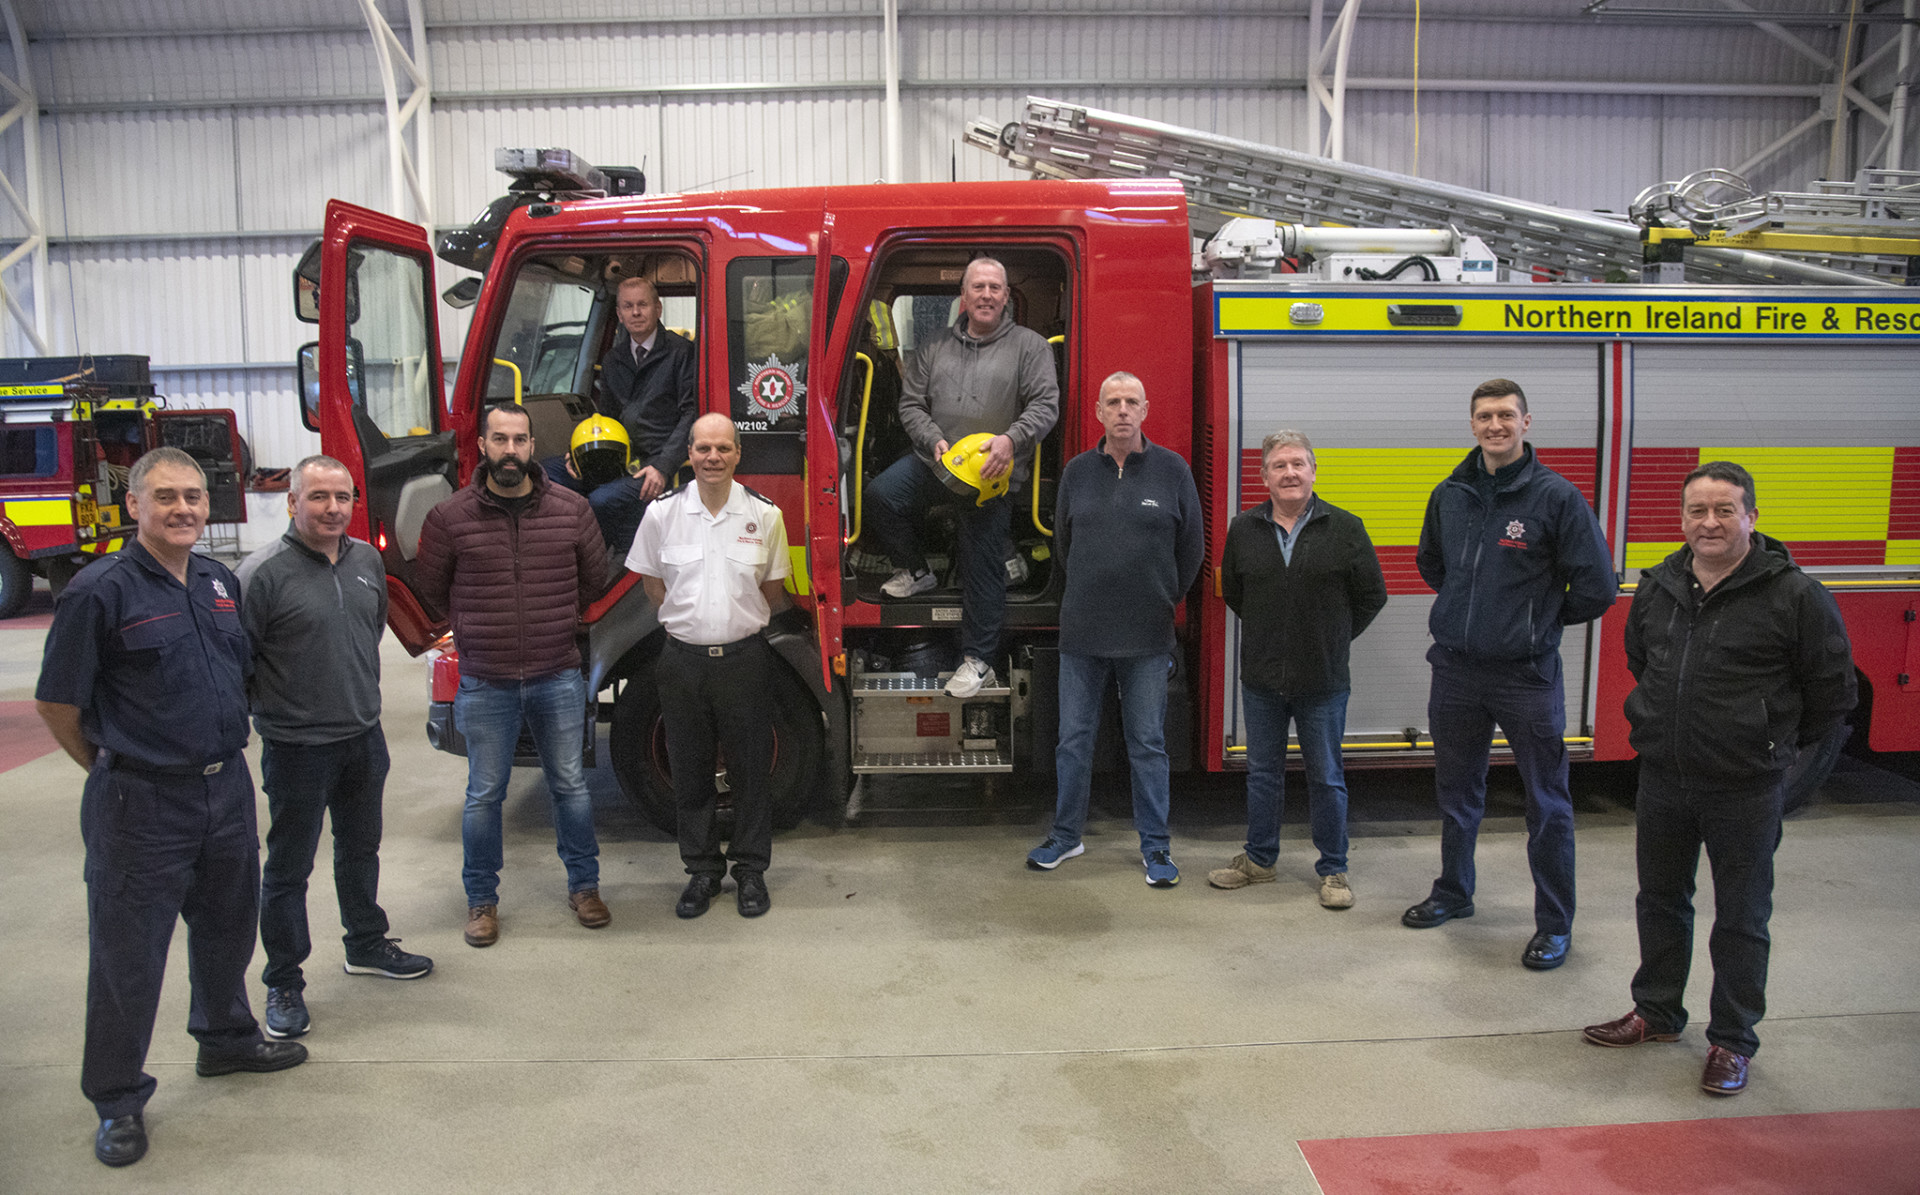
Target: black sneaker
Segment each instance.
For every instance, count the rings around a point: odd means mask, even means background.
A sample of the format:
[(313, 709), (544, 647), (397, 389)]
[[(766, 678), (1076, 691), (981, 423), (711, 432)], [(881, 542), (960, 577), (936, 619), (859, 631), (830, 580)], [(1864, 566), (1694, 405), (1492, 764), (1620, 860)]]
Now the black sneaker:
[(311, 1022), (301, 989), (292, 987), (268, 988), (265, 1014), (264, 1031), (267, 1036), (278, 1039), (303, 1036), (309, 1031)]
[(343, 964), (344, 971), (349, 974), (371, 974), (398, 980), (420, 979), (432, 971), (433, 963), (429, 957), (408, 953), (398, 947), (398, 939), (383, 939), (380, 945), (358, 959), (349, 956)]

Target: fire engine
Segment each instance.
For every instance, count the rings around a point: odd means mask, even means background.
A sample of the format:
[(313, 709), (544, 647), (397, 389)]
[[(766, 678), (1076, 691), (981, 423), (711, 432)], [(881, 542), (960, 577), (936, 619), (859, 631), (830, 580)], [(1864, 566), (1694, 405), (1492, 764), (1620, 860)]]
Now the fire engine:
[[(1466, 395), (1486, 376), (1513, 376), (1528, 388), (1538, 455), (1583, 488), (1607, 530), (1624, 586), (1614, 612), (1565, 636), (1570, 750), (1576, 759), (1630, 759), (1620, 704), (1630, 684), (1619, 640), (1635, 575), (1679, 544), (1679, 478), (1701, 459), (1736, 458), (1757, 476), (1763, 524), (1836, 593), (1852, 633), (1863, 697), (1855, 722), (1874, 750), (1920, 749), (1916, 598), (1920, 598), (1920, 291), (1859, 280), (1811, 285), (1536, 284), (1500, 274), (1483, 238), (1460, 231), (1291, 229), (1271, 221), (1232, 225), (1196, 257), (1188, 196), (1173, 178), (1067, 179), (623, 195), (563, 151), (501, 153), (516, 194), (440, 244), (447, 260), (485, 272), (448, 290), (473, 316), (452, 389), (443, 388), (432, 247), (422, 227), (337, 201), (295, 276), (296, 306), (319, 330), (301, 361), (307, 420), (363, 488), (354, 531), (379, 547), (388, 568), (393, 631), (412, 653), (432, 653), (429, 735), (442, 750), (463, 750), (449, 713), (459, 663), (444, 620), (413, 597), (411, 569), (425, 512), (473, 475), (483, 406), (516, 400), (530, 411), (538, 455), (563, 453), (573, 424), (591, 411), (596, 361), (617, 330), (613, 293), (622, 277), (651, 278), (673, 326), (697, 342), (701, 410), (729, 412), (744, 442), (739, 480), (780, 504), (790, 533), (796, 615), (767, 631), (785, 666), (763, 702), (778, 741), (773, 777), (778, 821), (841, 816), (863, 775), (1051, 772), (1062, 574), (1050, 551), (1053, 486), (1065, 461), (1097, 443), (1096, 388), (1116, 368), (1139, 375), (1153, 406), (1147, 435), (1191, 462), (1207, 514), (1208, 563), (1182, 610), (1166, 736), (1176, 769), (1218, 772), (1244, 766), (1235, 623), (1214, 580), (1230, 517), (1261, 500), (1257, 445), (1278, 426), (1304, 429), (1318, 447), (1318, 490), (1366, 520), (1389, 580), (1390, 605), (1355, 647), (1346, 754), (1351, 764), (1418, 764), (1431, 756), (1425, 727), (1427, 591), (1411, 564), (1427, 493), (1470, 448)], [(903, 357), (949, 323), (965, 263), (983, 253), (1006, 263), (1014, 317), (1055, 344), (1063, 411), (1012, 506), (1016, 545), (998, 687), (961, 702), (941, 691), (960, 613), (957, 586), (890, 601), (879, 590), (891, 567), (863, 542), (864, 486), (907, 447), (896, 418)], [(665, 829), (675, 810), (653, 671), (664, 633), (631, 573), (585, 615), (588, 680), (622, 789)]]
[(152, 384), (145, 356), (0, 359), (0, 537), (0, 618), (12, 618), (26, 608), (35, 576), (46, 577), (56, 592), (84, 565), (123, 546), (134, 529), (123, 507), (130, 467), (147, 449), (163, 446), (179, 447), (194, 455), (209, 477), (210, 523), (244, 523), (245, 448), (231, 410), (168, 410)]

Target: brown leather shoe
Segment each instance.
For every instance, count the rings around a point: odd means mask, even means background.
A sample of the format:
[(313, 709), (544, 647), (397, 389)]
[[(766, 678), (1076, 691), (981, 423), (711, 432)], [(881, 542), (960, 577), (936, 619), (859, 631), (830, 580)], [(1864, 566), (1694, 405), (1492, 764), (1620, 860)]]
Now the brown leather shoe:
[(1679, 1033), (1652, 1033), (1646, 1021), (1635, 1010), (1612, 1022), (1585, 1027), (1583, 1037), (1592, 1044), (1609, 1047), (1627, 1047), (1650, 1042), (1673, 1042), (1679, 1040)]
[(1749, 1059), (1732, 1051), (1715, 1045), (1709, 1048), (1701, 1081), (1701, 1088), (1709, 1094), (1721, 1096), (1736, 1095), (1746, 1088), (1748, 1081)]
[(581, 925), (590, 928), (600, 928), (610, 923), (610, 912), (599, 896), (597, 888), (591, 888), (569, 894), (568, 900)]
[(497, 906), (489, 904), (469, 907), (469, 918), (464, 935), (466, 943), (474, 947), (485, 947), (494, 944), (498, 938)]

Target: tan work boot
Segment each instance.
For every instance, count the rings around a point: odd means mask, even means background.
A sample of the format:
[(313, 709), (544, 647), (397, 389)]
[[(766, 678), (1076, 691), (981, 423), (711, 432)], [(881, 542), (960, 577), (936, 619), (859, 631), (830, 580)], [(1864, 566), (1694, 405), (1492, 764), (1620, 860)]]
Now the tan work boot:
[(597, 888), (591, 888), (569, 894), (568, 900), (571, 907), (575, 912), (580, 924), (588, 928), (600, 928), (610, 923), (610, 912), (599, 896)]
[(1208, 884), (1217, 888), (1228, 890), (1237, 889), (1255, 883), (1274, 882), (1276, 874), (1275, 868), (1262, 866), (1250, 861), (1244, 852), (1235, 856), (1226, 868), (1209, 871)]
[(485, 947), (494, 944), (498, 937), (497, 905), (489, 904), (470, 907), (468, 923), (464, 934), (465, 940), (470, 946)]
[(1321, 877), (1319, 893), (1319, 901), (1323, 907), (1331, 909), (1343, 909), (1351, 907), (1354, 902), (1354, 894), (1348, 883), (1346, 872), (1340, 872)]

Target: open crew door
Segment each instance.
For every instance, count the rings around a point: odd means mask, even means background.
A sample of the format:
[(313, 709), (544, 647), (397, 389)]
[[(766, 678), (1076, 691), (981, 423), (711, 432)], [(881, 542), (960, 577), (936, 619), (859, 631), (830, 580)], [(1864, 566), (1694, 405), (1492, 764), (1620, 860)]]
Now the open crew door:
[[(433, 506), (452, 493), (458, 480), (457, 450), (447, 411), (437, 319), (433, 258), (426, 231), (421, 226), (335, 200), (327, 205), (325, 233), (318, 252), (318, 343), (302, 353), (302, 387), (309, 423), (320, 431), (323, 452), (346, 463), (362, 496), (350, 530), (379, 549), (388, 578), (390, 627), (411, 654), (421, 654), (448, 630), (445, 619), (423, 609), (410, 584), (422, 523)], [(296, 273), (297, 306), (302, 287), (313, 285), (309, 260)]]
[(833, 691), (835, 674), (845, 675), (845, 660), (842, 636), (840, 469), (837, 432), (838, 370), (826, 351), (833, 312), (830, 304), (833, 214), (827, 212), (817, 239), (809, 349), (810, 375), (808, 391), (807, 484), (807, 526), (809, 578), (815, 601), (815, 622), (824, 683), (828, 692)]

